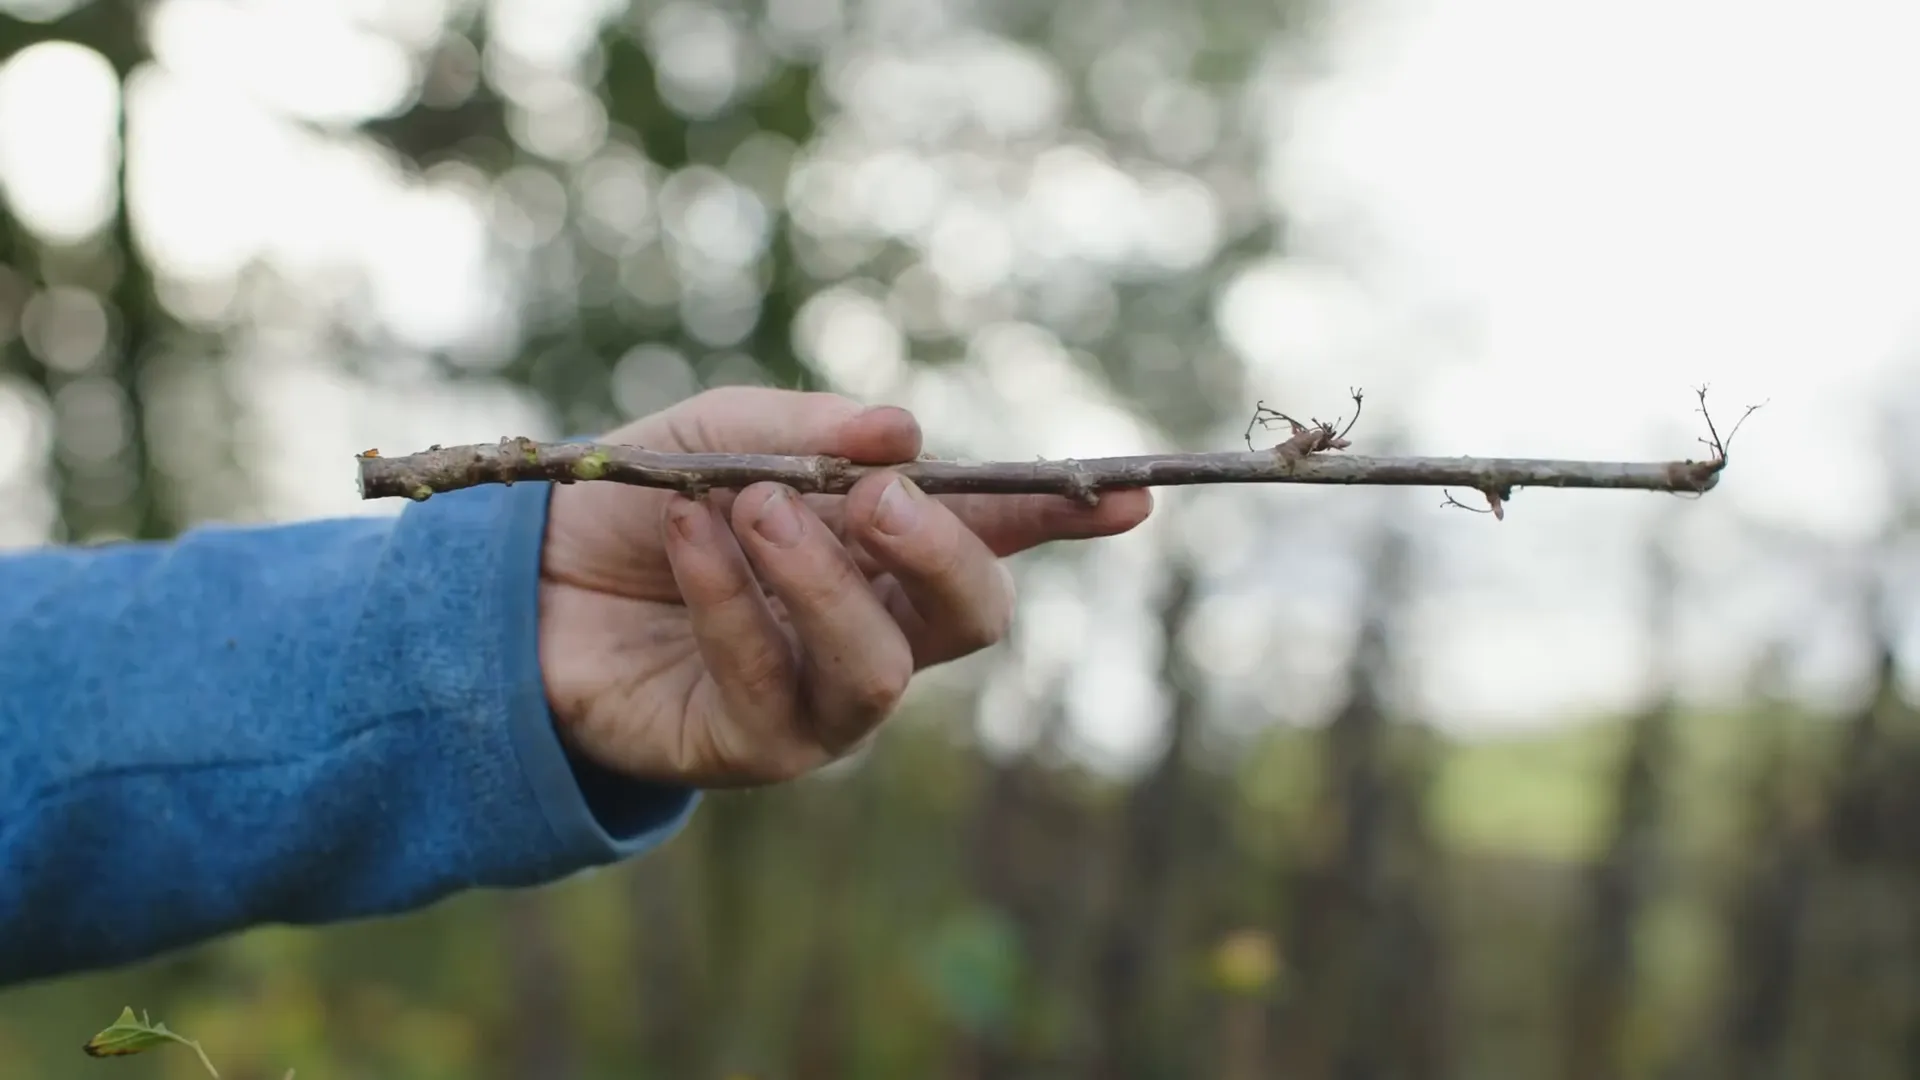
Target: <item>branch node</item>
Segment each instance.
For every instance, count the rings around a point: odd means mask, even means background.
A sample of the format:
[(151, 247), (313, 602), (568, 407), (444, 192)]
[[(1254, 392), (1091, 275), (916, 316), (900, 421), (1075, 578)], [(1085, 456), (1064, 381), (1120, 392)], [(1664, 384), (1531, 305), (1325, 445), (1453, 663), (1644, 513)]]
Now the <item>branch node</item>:
[(1287, 464), (1289, 471), (1301, 460), (1313, 454), (1329, 450), (1344, 450), (1352, 445), (1346, 437), (1357, 422), (1362, 408), (1363, 391), (1351, 387), (1349, 392), (1356, 406), (1355, 414), (1345, 427), (1336, 430), (1340, 417), (1330, 424), (1315, 418), (1307, 425), (1286, 414), (1257, 402), (1255, 413), (1248, 426), (1245, 437), (1249, 450), (1253, 450), (1250, 433), (1256, 423), (1266, 430), (1275, 420), (1288, 423), (1291, 433), (1289, 438), (1271, 448), (1270, 452)]
[(1099, 503), (1099, 478), (1083, 466), (1079, 459), (1067, 458), (1058, 463), (1067, 471), (1066, 479), (1067, 496), (1088, 507), (1096, 507)]

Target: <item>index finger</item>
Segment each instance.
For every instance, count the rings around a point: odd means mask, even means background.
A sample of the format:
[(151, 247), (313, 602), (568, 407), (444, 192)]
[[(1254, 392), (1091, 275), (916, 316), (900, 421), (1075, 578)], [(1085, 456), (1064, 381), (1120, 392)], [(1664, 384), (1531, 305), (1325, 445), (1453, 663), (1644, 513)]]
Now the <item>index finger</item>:
[(1052, 541), (1100, 538), (1125, 533), (1145, 521), (1155, 505), (1150, 488), (1131, 488), (1100, 492), (1097, 504), (1091, 507), (1068, 496), (976, 494), (937, 496), (998, 556), (1004, 557)]

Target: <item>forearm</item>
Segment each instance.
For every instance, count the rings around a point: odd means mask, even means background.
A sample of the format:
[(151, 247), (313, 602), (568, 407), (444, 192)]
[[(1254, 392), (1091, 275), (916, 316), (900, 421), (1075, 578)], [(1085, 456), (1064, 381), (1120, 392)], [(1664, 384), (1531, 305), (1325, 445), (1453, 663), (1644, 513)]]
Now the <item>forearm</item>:
[(591, 806), (552, 730), (537, 662), (535, 602), (546, 485), (478, 489), (409, 506), (398, 519), (343, 519), (272, 528), (198, 530), (173, 543), (39, 551), (0, 558), (0, 983), (126, 962), (261, 922), (317, 923), (414, 909), (464, 887), (533, 885), (643, 851), (676, 830), (694, 804), (691, 792), (593, 778)]

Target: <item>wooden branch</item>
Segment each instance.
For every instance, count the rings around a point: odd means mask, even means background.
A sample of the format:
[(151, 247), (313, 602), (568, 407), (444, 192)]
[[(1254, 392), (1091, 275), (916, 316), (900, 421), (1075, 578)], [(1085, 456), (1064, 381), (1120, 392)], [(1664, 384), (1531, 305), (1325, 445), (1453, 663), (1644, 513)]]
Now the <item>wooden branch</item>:
[(434, 494), (491, 483), (604, 481), (680, 491), (692, 495), (773, 480), (805, 493), (843, 494), (870, 471), (896, 469), (929, 493), (1054, 493), (1093, 503), (1101, 490), (1205, 484), (1271, 483), (1464, 487), (1506, 499), (1516, 487), (1592, 488), (1702, 494), (1716, 486), (1725, 457), (1705, 461), (1631, 462), (1452, 457), (1375, 457), (1321, 454), (1295, 457), (1277, 450), (1128, 456), (1080, 460), (973, 463), (926, 458), (891, 466), (865, 466), (835, 457), (656, 452), (633, 446), (586, 443), (542, 443), (519, 437), (498, 443), (436, 448), (403, 457), (383, 457), (373, 450), (358, 456), (361, 498), (403, 497), (422, 501)]
[[(893, 468), (930, 494), (1059, 494), (1093, 505), (1102, 490), (1207, 484), (1270, 483), (1463, 487), (1481, 492), (1498, 520), (1516, 487), (1624, 489), (1701, 494), (1714, 488), (1727, 463), (1727, 448), (1742, 422), (1761, 406), (1750, 406), (1723, 441), (1706, 410), (1706, 386), (1696, 388), (1700, 413), (1707, 417), (1709, 460), (1650, 462), (1580, 461), (1506, 458), (1367, 457), (1332, 454), (1347, 449), (1353, 423), (1303, 422), (1259, 403), (1247, 428), (1248, 452), (1194, 453), (1025, 462), (974, 463), (927, 458), (889, 466), (858, 465), (839, 457), (657, 452), (634, 446), (587, 443), (542, 443), (524, 438), (502, 439), (497, 445), (437, 446), (406, 457), (386, 458), (371, 450), (358, 455), (360, 490), (363, 500), (399, 496), (423, 501), (431, 495), (489, 483), (605, 481), (681, 491), (691, 496), (772, 480), (804, 493), (844, 494), (868, 473)], [(1252, 430), (1277, 422), (1287, 423), (1292, 435), (1266, 451), (1253, 449)], [(1363, 394), (1350, 389), (1357, 422)], [(1473, 509), (1447, 495), (1444, 505)]]

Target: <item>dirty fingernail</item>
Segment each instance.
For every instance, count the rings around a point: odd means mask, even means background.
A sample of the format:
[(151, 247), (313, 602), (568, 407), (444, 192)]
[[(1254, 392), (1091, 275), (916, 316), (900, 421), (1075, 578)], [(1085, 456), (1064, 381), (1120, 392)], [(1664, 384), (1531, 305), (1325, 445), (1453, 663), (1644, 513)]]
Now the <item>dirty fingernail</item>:
[(710, 523), (707, 508), (699, 502), (683, 500), (671, 505), (670, 520), (675, 530), (683, 541), (692, 544), (702, 544), (708, 539)]
[(880, 531), (896, 536), (905, 534), (915, 527), (921, 517), (921, 505), (918, 491), (906, 478), (896, 476), (891, 480), (878, 501), (874, 517), (874, 524)]
[(763, 505), (754, 523), (754, 528), (763, 538), (779, 547), (791, 547), (799, 541), (802, 525), (792, 496), (783, 488), (775, 492)]

